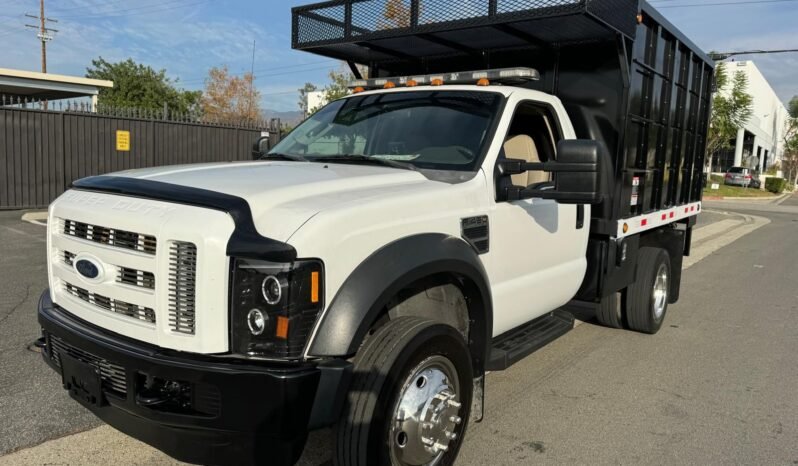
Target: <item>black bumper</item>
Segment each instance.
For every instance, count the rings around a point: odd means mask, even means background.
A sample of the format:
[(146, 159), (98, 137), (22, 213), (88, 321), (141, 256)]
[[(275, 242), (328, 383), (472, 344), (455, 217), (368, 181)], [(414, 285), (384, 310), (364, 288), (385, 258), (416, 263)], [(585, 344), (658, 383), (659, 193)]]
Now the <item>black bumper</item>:
[[(61, 372), (61, 352), (98, 367), (101, 375), (102, 396), (94, 403), (72, 396), (102, 420), (119, 430), (152, 446), (181, 461), (206, 464), (294, 464), (301, 454), (305, 443), (315, 400), (331, 382), (326, 375), (319, 390), (322, 369), (312, 365), (294, 366), (262, 365), (240, 360), (188, 356), (176, 352), (166, 351), (110, 333), (77, 318), (52, 303), (46, 290), (39, 303), (38, 316), (46, 342), (44, 358), (56, 371)], [(168, 403), (154, 404), (147, 402), (146, 385), (154, 379), (176, 381), (183, 390), (181, 395)]]

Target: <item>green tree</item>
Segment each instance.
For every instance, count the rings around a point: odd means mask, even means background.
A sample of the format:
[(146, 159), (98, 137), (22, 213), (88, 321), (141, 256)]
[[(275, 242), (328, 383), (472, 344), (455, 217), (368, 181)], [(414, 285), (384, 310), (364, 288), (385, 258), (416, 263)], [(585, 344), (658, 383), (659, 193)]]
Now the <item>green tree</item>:
[(722, 149), (731, 148), (736, 137), (738, 130), (743, 127), (753, 114), (753, 97), (747, 92), (748, 86), (748, 79), (744, 72), (740, 71), (736, 72), (731, 79), (724, 63), (719, 63), (715, 69), (716, 91), (713, 97), (713, 110), (711, 115), (709, 132), (707, 140), (707, 167), (711, 172), (714, 153)]
[(314, 92), (318, 90), (317, 86), (313, 84), (308, 82), (303, 87), (299, 89), (299, 98), (298, 105), (303, 115), (307, 115), (309, 111), (307, 97), (309, 93)]
[(782, 169), (787, 179), (791, 181), (791, 190), (798, 182), (798, 96), (794, 96), (789, 103), (788, 109), (790, 116), (788, 120), (785, 138), (784, 153), (782, 159)]
[[(323, 94), (323, 100), (325, 104), (339, 99), (345, 97), (350, 94), (349, 85), (354, 78), (350, 71), (343, 64), (339, 69), (330, 71), (329, 76), (330, 82), (322, 90)], [(308, 110), (308, 115), (312, 115), (321, 108), (312, 108)]]
[(323, 89), (326, 102), (331, 102), (344, 97), (350, 94), (349, 85), (354, 78), (352, 73), (342, 68), (338, 70), (334, 70), (329, 72), (330, 83)]
[(116, 63), (112, 63), (100, 57), (92, 61), (92, 66), (87, 68), (86, 77), (89, 78), (113, 81), (113, 88), (99, 90), (99, 104), (120, 107), (132, 107), (153, 110), (162, 110), (166, 104), (171, 112), (188, 113), (197, 111), (202, 91), (188, 91), (178, 88), (178, 82), (167, 77), (165, 69), (157, 71), (151, 67), (137, 63), (130, 59)]

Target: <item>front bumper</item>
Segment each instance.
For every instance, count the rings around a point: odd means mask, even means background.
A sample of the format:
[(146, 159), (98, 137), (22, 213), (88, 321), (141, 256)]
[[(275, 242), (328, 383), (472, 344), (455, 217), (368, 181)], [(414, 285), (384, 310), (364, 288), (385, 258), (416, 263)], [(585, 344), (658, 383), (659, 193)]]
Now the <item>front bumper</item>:
[[(39, 302), (38, 317), (46, 343), (43, 355), (46, 362), (61, 374), (62, 354), (68, 354), (67, 360), (78, 359), (100, 371), (102, 397), (92, 402), (74, 395), (75, 399), (101, 419), (115, 428), (156, 448), (181, 461), (206, 464), (294, 464), (304, 448), (315, 399), (324, 392), (328, 377), (321, 376), (322, 370), (313, 365), (294, 366), (262, 365), (243, 360), (193, 356), (140, 343), (106, 331), (74, 317), (51, 301), (49, 291), (45, 291)], [(153, 380), (174, 381), (181, 388), (180, 395), (166, 403), (152, 403), (147, 387)], [(322, 377), (322, 389), (317, 390)]]

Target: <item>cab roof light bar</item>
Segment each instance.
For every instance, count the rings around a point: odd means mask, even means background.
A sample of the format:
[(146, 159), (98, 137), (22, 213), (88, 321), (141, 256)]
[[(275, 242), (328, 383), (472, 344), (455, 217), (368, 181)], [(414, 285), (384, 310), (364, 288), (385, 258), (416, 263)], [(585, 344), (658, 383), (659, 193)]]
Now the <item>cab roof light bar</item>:
[(412, 87), (428, 85), (455, 84), (478, 84), (483, 86), (491, 83), (512, 85), (521, 84), (530, 81), (540, 81), (540, 74), (536, 69), (519, 67), (517, 68), (509, 68), (489, 70), (442, 73), (419, 76), (412, 76), (366, 79), (352, 81), (348, 87), (354, 90), (360, 91), (378, 89), (388, 89), (398, 87)]

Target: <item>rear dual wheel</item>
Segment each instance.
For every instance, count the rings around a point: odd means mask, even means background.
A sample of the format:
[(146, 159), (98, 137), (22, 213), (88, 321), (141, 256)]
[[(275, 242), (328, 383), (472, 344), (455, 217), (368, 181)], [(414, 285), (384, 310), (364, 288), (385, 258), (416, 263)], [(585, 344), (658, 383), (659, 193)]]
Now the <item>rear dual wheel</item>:
[(402, 317), (386, 323), (370, 336), (355, 358), (353, 381), (343, 415), (335, 429), (334, 464), (342, 466), (392, 465), (396, 466), (449, 465), (453, 464), (463, 440), (470, 411), (473, 384), (470, 354), (461, 334), (452, 327), (417, 317)]
[(602, 325), (613, 328), (626, 328), (643, 333), (654, 334), (658, 332), (664, 321), (668, 305), (671, 280), (671, 270), (670, 257), (664, 249), (649, 247), (644, 247), (639, 250), (638, 261), (638, 272), (636, 281), (623, 290), (612, 294), (602, 299), (597, 308), (596, 313), (597, 319)]

